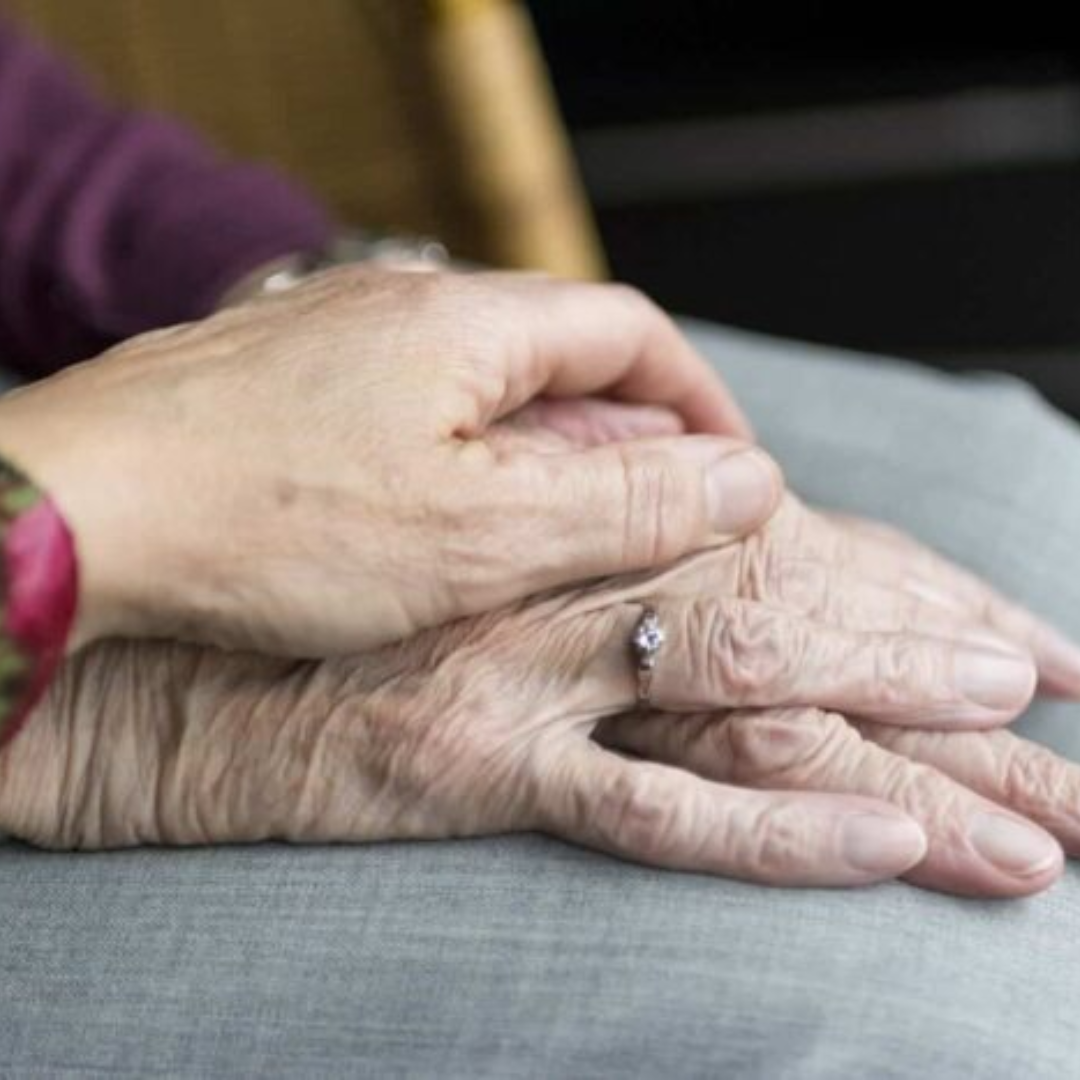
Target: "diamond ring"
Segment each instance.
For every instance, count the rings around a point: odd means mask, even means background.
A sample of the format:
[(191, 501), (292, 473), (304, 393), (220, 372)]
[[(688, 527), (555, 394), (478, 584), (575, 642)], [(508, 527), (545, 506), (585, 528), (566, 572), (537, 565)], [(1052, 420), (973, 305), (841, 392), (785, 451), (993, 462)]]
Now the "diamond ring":
[(651, 607), (645, 607), (631, 635), (631, 649), (634, 657), (637, 680), (637, 700), (639, 707), (646, 708), (651, 705), (650, 692), (657, 660), (665, 641), (665, 634), (656, 611)]

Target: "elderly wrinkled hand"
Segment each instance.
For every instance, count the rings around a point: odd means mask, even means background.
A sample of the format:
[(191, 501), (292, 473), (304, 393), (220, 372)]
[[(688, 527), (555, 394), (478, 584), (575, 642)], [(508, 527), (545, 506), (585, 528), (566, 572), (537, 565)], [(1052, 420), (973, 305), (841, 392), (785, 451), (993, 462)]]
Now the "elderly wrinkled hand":
[[(732, 439), (750, 435), (746, 422), (713, 372), (660, 309), (626, 286), (576, 284), (523, 274), (416, 274), (369, 268), (332, 270), (295, 290), (221, 313), (211, 319), (134, 339), (100, 357), (0, 400), (0, 447), (58, 502), (76, 536), (80, 564), (79, 645), (105, 636), (176, 638), (295, 656), (325, 656), (366, 649), (557, 585), (654, 565), (756, 527), (776, 508), (783, 482), (766, 455)], [(650, 437), (573, 449), (555, 456), (499, 448), (485, 437), (496, 421), (541, 395), (567, 404), (590, 393), (641, 406)]]
[[(1050, 631), (969, 577), (896, 536), (814, 515), (791, 499), (760, 535), (688, 558), (666, 570), (540, 597), (363, 655), (314, 663), (232, 654), (174, 644), (105, 642), (70, 659), (31, 726), (0, 755), (0, 827), (37, 844), (91, 848), (149, 843), (186, 844), (257, 840), (356, 841), (542, 830), (635, 860), (780, 884), (856, 885), (904, 874), (923, 885), (964, 893), (1011, 896), (1043, 889), (1061, 872), (1061, 846), (1080, 853), (1080, 769), (999, 729), (1029, 702), (1037, 668), (1019, 642), (1040, 649)], [(627, 642), (645, 604), (660, 612), (668, 636), (653, 680), (651, 711), (635, 710), (637, 683)], [(1061, 693), (1076, 686), (1053, 649), (1040, 662), (1044, 682)], [(878, 580), (851, 571), (865, 559)]]

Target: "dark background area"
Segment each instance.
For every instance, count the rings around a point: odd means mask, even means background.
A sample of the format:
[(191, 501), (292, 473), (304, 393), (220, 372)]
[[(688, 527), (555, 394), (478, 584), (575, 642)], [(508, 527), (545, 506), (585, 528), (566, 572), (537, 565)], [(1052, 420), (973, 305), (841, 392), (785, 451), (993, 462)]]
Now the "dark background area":
[(877, 31), (859, 36), (851, 20), (807, 10), (794, 14), (691, 0), (533, 0), (532, 9), (615, 275), (636, 283), (674, 310), (780, 334), (924, 359), (949, 368), (994, 367), (1024, 375), (1061, 405), (1080, 415), (1080, 46), (1080, 35), (1062, 32), (1033, 45), (1019, 42), (1013, 20), (980, 17), (981, 42), (926, 44), (911, 39), (941, 25), (947, 6), (922, 19), (914, 8), (890, 23), (887, 9), (876, 9)]

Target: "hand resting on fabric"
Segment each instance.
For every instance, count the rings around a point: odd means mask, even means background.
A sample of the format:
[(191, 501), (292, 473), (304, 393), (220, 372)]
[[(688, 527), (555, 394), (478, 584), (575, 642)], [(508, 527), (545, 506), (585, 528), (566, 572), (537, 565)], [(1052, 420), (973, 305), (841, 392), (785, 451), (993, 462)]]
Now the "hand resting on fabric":
[[(1080, 854), (1080, 769), (998, 728), (1026, 706), (1036, 683), (1035, 664), (1001, 635), (1039, 650), (1050, 632), (971, 578), (891, 532), (811, 513), (791, 497), (768, 527), (753, 537), (687, 558), (666, 570), (534, 598), (364, 655), (319, 662), (289, 661), (176, 644), (110, 641), (70, 658), (30, 726), (0, 754), (0, 828), (35, 844), (67, 848), (289, 840), (296, 842), (367, 841), (541, 830), (634, 860), (776, 884), (859, 885), (899, 875), (928, 887), (975, 895), (1014, 896), (1044, 889), (1061, 873), (1062, 848)], [(652, 686), (655, 713), (638, 712), (627, 641), (645, 602), (660, 612), (669, 636)], [(1040, 674), (1049, 690), (1075, 692), (1056, 672), (1052, 648)]]

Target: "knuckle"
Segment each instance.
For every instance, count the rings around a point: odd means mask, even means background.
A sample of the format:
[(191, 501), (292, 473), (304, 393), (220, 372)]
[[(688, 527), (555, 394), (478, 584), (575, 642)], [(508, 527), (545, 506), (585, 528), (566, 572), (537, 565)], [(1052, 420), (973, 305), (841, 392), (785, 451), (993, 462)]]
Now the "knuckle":
[(1005, 754), (1001, 766), (1000, 787), (1004, 804), (1013, 808), (1042, 815), (1058, 812), (1064, 807), (1075, 805), (1079, 794), (1077, 780), (1049, 751), (1028, 744), (1016, 743)]
[(623, 477), (624, 507), (623, 547), (625, 564), (632, 567), (662, 565), (681, 555), (697, 532), (697, 525), (701, 518), (701, 492), (685, 482), (683, 473), (660, 455), (640, 456), (623, 452), (620, 457)]
[(653, 767), (643, 764), (631, 771), (623, 770), (600, 791), (596, 824), (604, 841), (616, 850), (632, 852), (646, 861), (662, 861), (676, 846), (682, 820), (680, 805), (669, 784), (662, 781), (658, 772)]
[(714, 605), (707, 617), (708, 623), (699, 639), (708, 650), (709, 684), (723, 695), (725, 704), (741, 705), (768, 704), (790, 692), (795, 684), (807, 647), (805, 630), (796, 621), (778, 617), (774, 611), (752, 604)]
[(822, 774), (838, 756), (848, 751), (859, 736), (840, 715), (815, 709), (787, 709), (762, 714), (754, 713), (737, 714), (728, 720), (727, 742), (735, 781), (754, 785), (767, 783), (792, 786)]
[(947, 684), (942, 650), (905, 636), (890, 636), (888, 641), (880, 640), (874, 649), (872, 666), (873, 674), (874, 696), (879, 705), (891, 708), (901, 707), (914, 701), (940, 697)]
[(753, 876), (762, 880), (779, 880), (793, 867), (806, 865), (812, 861), (815, 844), (806, 817), (796, 800), (750, 805), (736, 812), (730, 825), (729, 848), (739, 869), (752, 872)]

